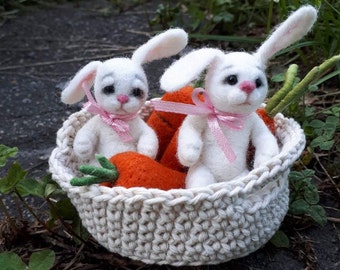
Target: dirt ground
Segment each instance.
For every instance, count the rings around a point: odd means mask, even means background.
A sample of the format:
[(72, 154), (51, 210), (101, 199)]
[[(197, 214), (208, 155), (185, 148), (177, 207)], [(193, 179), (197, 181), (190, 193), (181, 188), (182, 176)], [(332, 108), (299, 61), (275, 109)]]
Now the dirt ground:
[[(51, 151), (55, 145), (55, 135), (64, 120), (73, 112), (79, 110), (80, 106), (66, 106), (60, 102), (60, 90), (80, 67), (92, 60), (103, 60), (114, 56), (129, 55), (135, 47), (145, 42), (151, 36), (146, 13), (152, 18), (159, 1), (149, 1), (143, 6), (132, 8), (120, 14), (112, 12), (105, 16), (108, 1), (90, 1), (80, 1), (76, 4), (68, 3), (48, 8), (33, 9), (5, 21), (0, 27), (0, 95), (0, 143), (10, 146), (16, 146), (20, 149), (19, 162), (34, 176), (41, 176), (47, 173), (47, 161)], [(340, 269), (340, 226), (329, 222), (325, 227), (311, 226), (289, 236), (293, 239), (294, 247), (288, 249), (276, 248), (270, 243), (256, 252), (246, 257), (219, 265), (187, 268), (188, 269), (322, 269), (333, 270)], [(158, 79), (171, 60), (149, 64), (147, 68), (152, 96), (159, 95)], [(159, 266), (138, 265), (142, 269), (159, 269)], [(112, 265), (112, 269), (124, 269), (117, 265)], [(90, 269), (103, 269), (99, 267)]]

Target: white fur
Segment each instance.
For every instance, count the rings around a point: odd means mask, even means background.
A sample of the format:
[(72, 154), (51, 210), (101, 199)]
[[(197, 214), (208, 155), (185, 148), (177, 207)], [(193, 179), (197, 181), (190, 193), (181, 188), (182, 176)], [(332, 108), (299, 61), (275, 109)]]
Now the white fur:
[[(166, 70), (161, 79), (161, 88), (169, 92), (175, 91), (195, 80), (206, 68), (205, 89), (214, 107), (223, 112), (242, 114), (250, 114), (242, 130), (234, 130), (221, 126), (223, 133), (237, 156), (236, 161), (232, 164), (225, 156), (208, 126), (206, 117), (189, 115), (184, 121), (180, 129), (178, 140), (178, 157), (181, 163), (189, 168), (186, 184), (187, 188), (199, 187), (218, 182), (231, 180), (248, 172), (246, 159), (250, 140), (255, 147), (254, 169), (259, 167), (273, 157), (278, 154), (279, 150), (276, 139), (257, 115), (255, 111), (265, 99), (268, 88), (265, 72), (265, 67), (268, 61), (275, 53), (302, 38), (311, 28), (317, 17), (317, 11), (312, 6), (304, 6), (292, 14), (288, 19), (278, 26), (274, 32), (261, 46), (254, 54), (239, 52), (225, 53), (217, 49), (205, 48), (194, 51), (181, 58)], [(237, 75), (237, 80), (236, 84), (225, 81), (231, 75)], [(247, 92), (245, 85), (256, 85), (254, 90)]]
[[(173, 55), (179, 52), (186, 46), (188, 37), (186, 33), (180, 29), (171, 29), (154, 37), (137, 49), (133, 54), (131, 58), (116, 58), (110, 59), (104, 62), (98, 61), (90, 62), (79, 71), (70, 82), (68, 86), (62, 91), (61, 98), (64, 103), (68, 104), (72, 104), (80, 101), (85, 95), (82, 85), (85, 83), (89, 88), (93, 86), (96, 102), (106, 111), (111, 114), (120, 115), (124, 115), (137, 113), (141, 108), (145, 102), (148, 95), (148, 85), (147, 78), (143, 69), (142, 64)], [(158, 139), (155, 133), (141, 118), (137, 117), (128, 121), (130, 134), (133, 139), (129, 142), (123, 142), (114, 130), (103, 122), (100, 116), (96, 115), (87, 122), (77, 133), (74, 142), (74, 151), (79, 158), (83, 160), (90, 160), (91, 163), (95, 163), (94, 154), (98, 153), (110, 158), (115, 154), (126, 151), (136, 151), (152, 158), (156, 156), (158, 148)], [(105, 87), (114, 86), (114, 93), (105, 92)], [(142, 95), (135, 95), (134, 89), (139, 89)], [(119, 101), (122, 96), (127, 100), (123, 102)]]

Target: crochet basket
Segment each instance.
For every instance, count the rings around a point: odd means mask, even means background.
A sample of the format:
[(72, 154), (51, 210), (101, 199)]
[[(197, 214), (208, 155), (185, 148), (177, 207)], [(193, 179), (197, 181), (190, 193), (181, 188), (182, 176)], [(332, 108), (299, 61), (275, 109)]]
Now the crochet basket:
[(287, 180), (291, 165), (297, 160), (305, 146), (305, 137), (301, 128), (293, 119), (289, 119), (280, 114), (275, 117), (276, 136), (280, 145), (280, 153), (269, 161), (265, 166), (252, 171), (239, 181), (219, 183), (202, 188), (192, 189), (176, 189), (165, 191), (156, 189), (115, 187), (111, 188), (95, 185), (83, 187), (72, 187), (69, 180), (78, 174), (79, 161), (73, 152), (72, 145), (76, 133), (92, 116), (83, 110), (71, 115), (65, 122), (57, 134), (57, 146), (53, 151), (49, 161), (52, 177), (68, 195), (79, 214), (83, 225), (96, 240), (109, 251), (150, 264), (191, 265), (216, 264), (244, 256), (258, 249), (270, 240), (279, 227), (288, 210), (289, 192)]

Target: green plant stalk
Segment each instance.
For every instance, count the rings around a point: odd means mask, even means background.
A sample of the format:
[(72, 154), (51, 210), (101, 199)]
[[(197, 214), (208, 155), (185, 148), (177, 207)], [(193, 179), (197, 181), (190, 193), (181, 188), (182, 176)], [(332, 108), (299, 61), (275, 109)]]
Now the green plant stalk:
[[(59, 214), (56, 210), (55, 214), (57, 215), (58, 219), (59, 220), (61, 224), (69, 234), (75, 237), (80, 241), (83, 243), (87, 242), (83, 239), (83, 238), (73, 231), (69, 224), (66, 222), (64, 220)], [(54, 207), (54, 206), (50, 199), (48, 198), (47, 197), (46, 201), (50, 208), (53, 209)], [(65, 239), (66, 238), (61, 235), (56, 233), (53, 234), (55, 234), (61, 238), (61, 239)], [(49, 229), (48, 229), (49, 231), (51, 230)]]
[(191, 34), (189, 35), (192, 39), (193, 38), (201, 40), (207, 40), (222, 41), (233, 42), (246, 43), (257, 44), (262, 42), (264, 40), (260, 38), (247, 37), (245, 36), (225, 36), (221, 35), (201, 34)]
[(14, 231), (17, 231), (17, 227), (13, 221), (10, 214), (7, 209), (7, 208), (2, 199), (2, 197), (0, 194), (0, 208), (2, 208), (2, 209), (10, 224), (10, 225)]
[(15, 187), (14, 191), (15, 193), (18, 197), (27, 210), (31, 213), (38, 222), (46, 227), (45, 224), (38, 216), (33, 210), (26, 202), (17, 189)]
[(268, 35), (271, 29), (271, 24), (273, 12), (273, 2), (275, 1), (271, 0), (270, 0), (268, 14), (267, 24), (266, 28), (266, 32)]
[(311, 70), (308, 73), (283, 99), (274, 107), (275, 108), (270, 111), (269, 116), (274, 117), (277, 113), (281, 112), (293, 102), (296, 101), (308, 91), (308, 87), (311, 83), (317, 79), (325, 72), (329, 69), (333, 67), (340, 59), (340, 55), (337, 55), (325, 61), (320, 65), (315, 67)]
[(292, 89), (297, 75), (298, 67), (296, 64), (291, 64), (293, 65), (290, 65), (286, 73), (285, 74), (285, 78), (284, 83), (281, 89), (271, 97), (266, 106), (265, 109), (270, 116), (271, 112), (280, 102), (291, 90)]

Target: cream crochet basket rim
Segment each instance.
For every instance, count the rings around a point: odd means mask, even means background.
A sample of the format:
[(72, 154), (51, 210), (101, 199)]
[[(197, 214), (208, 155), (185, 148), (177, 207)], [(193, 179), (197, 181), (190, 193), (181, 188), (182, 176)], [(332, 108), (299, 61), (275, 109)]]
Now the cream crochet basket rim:
[[(280, 153), (259, 169), (250, 171), (248, 175), (235, 181), (213, 184), (203, 188), (189, 189), (175, 189), (167, 191), (138, 187), (129, 189), (122, 187), (109, 188), (96, 185), (85, 187), (72, 187), (69, 180), (78, 174), (77, 166), (85, 162), (78, 160), (73, 151), (72, 146), (75, 133), (93, 116), (87, 112), (82, 110), (69, 116), (57, 133), (57, 145), (50, 156), (49, 164), (52, 177), (68, 195), (78, 212), (84, 226), (97, 241), (111, 252), (150, 264), (191, 265), (217, 264), (248, 255), (266, 244), (277, 230), (288, 210), (289, 192), (287, 179), (291, 166), (299, 157), (305, 146), (305, 135), (298, 123), (279, 114), (275, 118), (276, 136), (280, 145)], [(153, 109), (148, 101), (140, 114), (146, 119)]]

